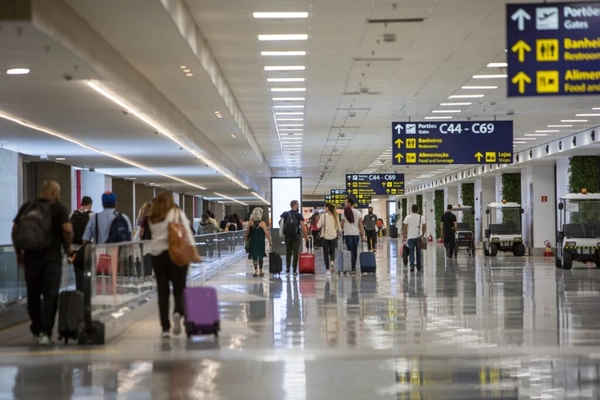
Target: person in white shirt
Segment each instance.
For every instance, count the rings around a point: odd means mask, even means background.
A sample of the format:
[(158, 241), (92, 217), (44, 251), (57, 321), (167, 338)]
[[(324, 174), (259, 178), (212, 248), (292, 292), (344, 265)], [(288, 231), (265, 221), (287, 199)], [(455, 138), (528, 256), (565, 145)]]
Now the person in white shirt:
[(365, 234), (362, 217), (361, 213), (353, 207), (354, 202), (352, 198), (347, 198), (346, 203), (342, 217), (341, 225), (344, 232), (344, 237), (347, 248), (351, 253), (351, 264), (352, 268), (351, 273), (356, 275), (356, 267), (358, 247), (359, 240), (365, 241)]
[(326, 203), (326, 211), (318, 220), (317, 226), (321, 233), (324, 261), (327, 271), (328, 276), (331, 272), (335, 273), (335, 256), (337, 245), (338, 234), (341, 230), (339, 219), (334, 205), (330, 203)]
[(415, 265), (415, 252), (416, 254), (416, 267), (418, 271), (422, 271), (422, 254), (421, 250), (417, 248), (417, 242), (420, 236), (424, 235), (426, 231), (425, 219), (418, 213), (419, 209), (417, 204), (413, 204), (411, 207), (411, 214), (406, 217), (403, 222), (403, 238), (408, 242), (409, 252), (410, 272), (414, 271)]
[[(181, 318), (184, 314), (184, 302), (183, 293), (186, 286), (187, 271), (189, 266), (181, 267), (174, 264), (169, 255), (168, 247), (169, 223), (174, 222), (180, 222), (186, 230), (187, 238), (192, 246), (196, 246), (195, 240), (185, 213), (181, 212), (175, 205), (172, 194), (168, 192), (163, 192), (156, 197), (152, 205), (148, 217), (150, 231), (152, 236), (151, 249), (152, 263), (157, 283), (157, 287), (159, 311), (162, 328), (162, 338), (169, 338), (169, 333), (171, 326), (169, 318), (170, 283), (173, 287), (174, 306), (173, 323), (173, 334), (178, 336), (181, 332)], [(194, 262), (200, 261), (200, 257), (196, 254)]]

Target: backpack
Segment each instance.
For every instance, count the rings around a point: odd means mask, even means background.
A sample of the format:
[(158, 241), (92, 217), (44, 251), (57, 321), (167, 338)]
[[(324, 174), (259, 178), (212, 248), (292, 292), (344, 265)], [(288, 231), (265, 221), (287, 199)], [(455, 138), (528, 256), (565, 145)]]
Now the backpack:
[(284, 223), (283, 230), (284, 235), (287, 237), (293, 237), (298, 235), (299, 230), (299, 226), (298, 221), (296, 217), (296, 212), (292, 211), (290, 211)]
[(237, 229), (237, 224), (234, 222), (230, 222), (226, 224), (226, 230), (229, 231), (236, 231)]
[(116, 216), (111, 224), (108, 238), (106, 242), (107, 243), (127, 242), (132, 240), (132, 236), (126, 219), (122, 214), (115, 211), (114, 213)]
[(76, 210), (71, 217), (71, 223), (73, 228), (74, 235), (72, 243), (75, 244), (82, 244), (83, 242), (82, 238), (84, 234), (86, 228), (89, 221), (89, 217), (90, 211), (84, 211)]
[(47, 201), (33, 201), (28, 204), (19, 218), (15, 235), (15, 244), (17, 248), (27, 251), (40, 251), (44, 250), (50, 246), (52, 242), (52, 221), (51, 202)]

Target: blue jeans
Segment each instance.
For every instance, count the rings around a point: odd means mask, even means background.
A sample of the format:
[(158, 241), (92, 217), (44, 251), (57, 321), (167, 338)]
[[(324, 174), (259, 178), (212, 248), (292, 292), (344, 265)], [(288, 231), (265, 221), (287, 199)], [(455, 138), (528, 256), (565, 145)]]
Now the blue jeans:
[(415, 267), (415, 252), (416, 254), (416, 264), (417, 270), (421, 270), (422, 268), (422, 252), (421, 250), (417, 248), (417, 244), (418, 238), (414, 238), (412, 239), (408, 239), (407, 241), (409, 249), (409, 257), (410, 267), (413, 268)]
[(346, 244), (347, 249), (351, 252), (351, 259), (352, 271), (356, 270), (357, 254), (358, 245), (359, 241), (359, 237), (358, 235), (354, 235), (350, 236), (349, 235), (345, 235), (344, 237)]

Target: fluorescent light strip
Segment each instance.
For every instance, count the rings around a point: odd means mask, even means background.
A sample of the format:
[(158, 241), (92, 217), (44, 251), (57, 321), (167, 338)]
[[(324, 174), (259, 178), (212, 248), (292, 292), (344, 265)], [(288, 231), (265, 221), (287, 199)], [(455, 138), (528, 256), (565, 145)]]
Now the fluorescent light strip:
[(526, 144), (529, 142), (523, 141), (513, 141), (513, 144)]
[(278, 118), (275, 120), (280, 121), (304, 121), (304, 118)]
[(507, 67), (508, 65), (507, 63), (503, 62), (491, 62), (493, 63), (488, 63), (487, 66), (489, 68), (500, 68)]
[(547, 125), (548, 128), (552, 128), (573, 127), (573, 125)]
[(306, 88), (270, 88), (271, 92), (305, 92), (306, 90)]
[(305, 125), (303, 124), (278, 124), (279, 127), (302, 127)]
[(114, 159), (123, 163), (149, 172), (153, 174), (159, 175), (173, 180), (202, 190), (206, 190), (206, 188), (188, 181), (166, 174), (154, 169), (114, 154), (101, 150), (97, 149), (86, 144), (67, 135), (62, 134), (29, 122), (4, 113), (0, 112), (0, 118), (2, 118), (13, 122), (19, 125), (56, 137), (74, 144), (91, 151), (108, 157)]
[(593, 110), (600, 110), (600, 107), (595, 107), (593, 108), (591, 109)]
[(450, 116), (437, 116), (433, 117), (429, 116), (431, 117), (426, 117), (423, 119), (428, 120), (438, 120), (451, 119), (454, 117)]
[(450, 103), (441, 103), (440, 106), (465, 106), (472, 105), (472, 103), (470, 102), (452, 102)]
[(265, 66), (264, 69), (266, 71), (297, 71), (304, 70), (307, 68), (304, 66)]
[(275, 112), (275, 115), (304, 115), (304, 112)]
[(577, 114), (574, 116), (579, 117), (595, 117), (600, 116), (600, 113), (589, 113), (587, 114)]
[(483, 74), (485, 75), (475, 75), (474, 74), (473, 79), (501, 79), (509, 77), (505, 74), (491, 74), (487, 75)]
[(279, 98), (274, 98), (271, 100), (276, 101), (303, 101), (306, 99), (303, 97), (277, 97)]
[(485, 96), (482, 94), (475, 94), (473, 95), (453, 95), (449, 96), (449, 99), (469, 98), (481, 98)]
[(560, 130), (535, 130), (535, 133), (553, 133), (560, 132)]
[(496, 89), (499, 87), (497, 86), (462, 86), (461, 89), (470, 90), (491, 90)]
[(87, 85), (94, 90), (123, 108), (153, 128), (158, 132), (161, 133), (186, 150), (196, 157), (200, 159), (206, 164), (223, 174), (226, 177), (245, 189), (250, 187), (237, 178), (222, 169), (209, 159), (187, 145), (161, 126), (127, 104), (122, 100), (110, 92), (105, 89), (94, 81), (88, 81)]
[(306, 51), (262, 51), (261, 54), (263, 56), (304, 56), (306, 55)]
[(546, 133), (530, 133), (528, 134), (524, 134), (524, 136), (528, 137), (544, 137), (549, 135)]
[(253, 195), (265, 203), (265, 204), (270, 205), (270, 203), (256, 192), (251, 192), (252, 196)]
[(305, 78), (267, 78), (267, 82), (304, 82), (305, 80)]
[(531, 141), (533, 140), (537, 140), (537, 138), (533, 137), (518, 137), (520, 138), (516, 138), (514, 139), (520, 141), (525, 140)]
[(285, 41), (287, 40), (292, 41), (300, 41), (309, 39), (307, 34), (264, 34), (262, 35), (258, 35), (258, 41)]
[(285, 109), (296, 108), (294, 109), (304, 108), (304, 105), (278, 105), (273, 107), (273, 108), (278, 109)]
[(462, 112), (462, 110), (433, 110), (432, 113), (458, 113)]
[(308, 12), (253, 12), (253, 18), (258, 19), (290, 19), (295, 18), (297, 19), (308, 18), (309, 15)]
[(217, 192), (214, 192), (215, 194), (219, 196), (230, 200), (245, 206), (248, 206), (248, 204), (242, 202), (232, 198), (224, 195)]
[(564, 119), (566, 120), (561, 120), (561, 122), (568, 123), (584, 122), (588, 122), (588, 120), (572, 120)]

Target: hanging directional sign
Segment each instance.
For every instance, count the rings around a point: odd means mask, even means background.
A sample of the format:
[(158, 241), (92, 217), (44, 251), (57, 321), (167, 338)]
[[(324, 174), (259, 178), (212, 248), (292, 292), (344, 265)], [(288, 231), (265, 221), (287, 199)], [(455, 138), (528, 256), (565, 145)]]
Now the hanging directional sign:
[(538, 3), (531, 4), (508, 4), (506, 18), (507, 33), (508, 97), (547, 95), (569, 95), (600, 94), (600, 3)]
[(343, 206), (345, 202), (348, 195), (346, 189), (331, 189), (331, 193), (329, 201), (337, 207), (339, 207)]
[(393, 165), (418, 165), (483, 164), (512, 163), (513, 139), (513, 121), (462, 121), (458, 122), (392, 122)]
[(355, 195), (359, 201), (366, 200), (370, 203), (372, 195), (397, 195), (404, 194), (404, 174), (397, 174), (392, 173), (388, 174), (346, 174), (346, 184), (348, 193)]

